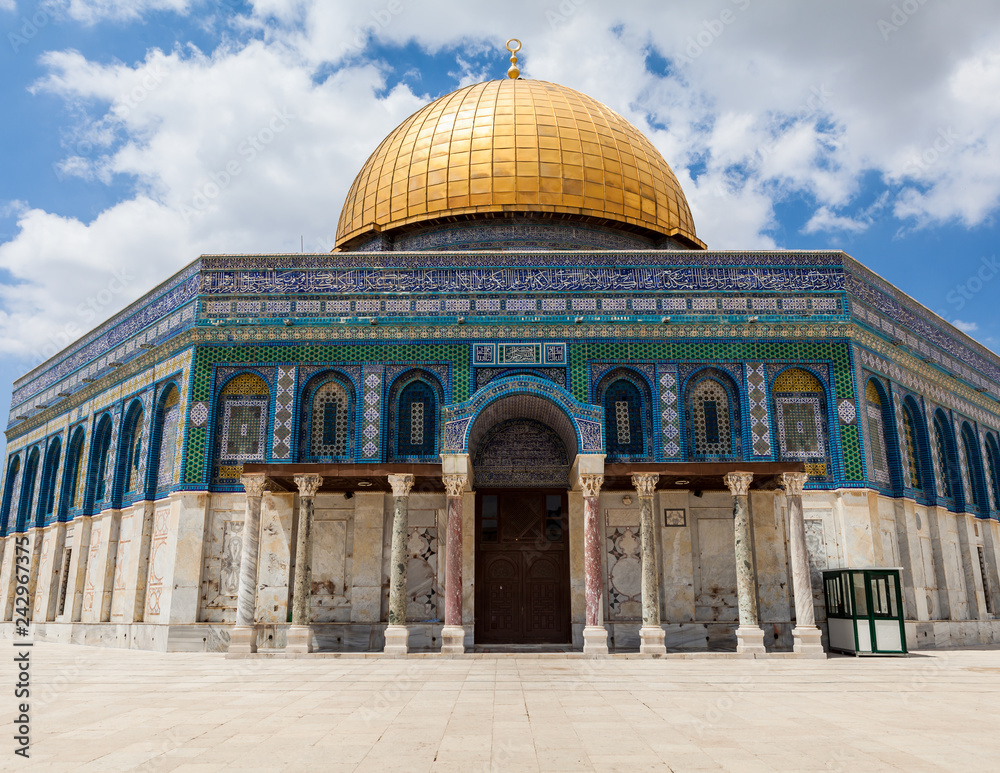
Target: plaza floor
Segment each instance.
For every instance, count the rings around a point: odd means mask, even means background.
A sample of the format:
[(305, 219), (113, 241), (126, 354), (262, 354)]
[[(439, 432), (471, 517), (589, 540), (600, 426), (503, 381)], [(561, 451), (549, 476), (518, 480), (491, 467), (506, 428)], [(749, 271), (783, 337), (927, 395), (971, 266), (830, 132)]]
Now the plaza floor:
[[(157, 653), (38, 643), (32, 649), (31, 760), (16, 757), (10, 731), (0, 734), (0, 769), (35, 771), (376, 771), (710, 771), (1000, 770), (1000, 649), (919, 652), (907, 658), (832, 658), (826, 661), (614, 658), (600, 661), (519, 655), (469, 658), (349, 659), (326, 658), (229, 660), (218, 654)], [(12, 644), (1, 643), (0, 688), (10, 720), (14, 719)]]

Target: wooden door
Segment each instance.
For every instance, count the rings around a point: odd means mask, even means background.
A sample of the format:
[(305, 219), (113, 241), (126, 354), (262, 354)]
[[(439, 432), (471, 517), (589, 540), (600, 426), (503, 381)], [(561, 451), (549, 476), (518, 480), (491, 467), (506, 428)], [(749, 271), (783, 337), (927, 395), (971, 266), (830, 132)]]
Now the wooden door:
[(486, 644), (571, 643), (567, 500), (565, 491), (528, 490), (477, 491), (476, 545), (476, 642)]

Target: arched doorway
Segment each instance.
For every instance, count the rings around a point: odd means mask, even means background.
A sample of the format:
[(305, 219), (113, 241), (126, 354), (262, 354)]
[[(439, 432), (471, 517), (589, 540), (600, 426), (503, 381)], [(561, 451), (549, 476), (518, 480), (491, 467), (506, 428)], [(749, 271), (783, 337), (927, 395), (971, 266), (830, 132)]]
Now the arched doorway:
[(471, 432), (469, 445), (476, 489), (476, 558), (475, 639), (478, 644), (569, 644), (572, 639), (570, 596), (569, 527), (567, 495), (570, 465), (576, 453), (576, 436), (569, 418), (558, 408), (542, 398), (522, 396), (496, 402), (479, 416)]

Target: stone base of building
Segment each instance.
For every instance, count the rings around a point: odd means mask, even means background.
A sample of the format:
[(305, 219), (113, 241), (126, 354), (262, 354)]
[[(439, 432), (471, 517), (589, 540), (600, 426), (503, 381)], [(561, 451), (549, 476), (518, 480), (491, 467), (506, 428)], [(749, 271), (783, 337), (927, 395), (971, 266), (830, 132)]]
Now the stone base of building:
[(583, 629), (583, 655), (597, 657), (609, 655), (608, 638), (608, 634), (607, 629), (603, 626), (588, 626)]
[(767, 651), (764, 644), (764, 631), (758, 626), (741, 626), (736, 629), (737, 646), (736, 650), (738, 654), (747, 655), (764, 655)]
[(465, 652), (464, 642), (465, 638), (465, 629), (459, 626), (451, 626), (447, 625), (442, 628), (441, 635), (442, 644), (441, 649), (441, 653), (447, 655), (459, 655)]

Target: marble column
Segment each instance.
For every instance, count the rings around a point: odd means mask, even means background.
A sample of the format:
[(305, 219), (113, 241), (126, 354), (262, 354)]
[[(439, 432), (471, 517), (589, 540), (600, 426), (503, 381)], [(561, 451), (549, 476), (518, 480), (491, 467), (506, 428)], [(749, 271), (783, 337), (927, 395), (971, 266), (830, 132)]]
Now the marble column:
[(323, 481), (321, 476), (314, 474), (306, 474), (293, 476), (299, 492), (299, 499), (293, 587), (293, 602), (291, 626), (287, 633), (285, 652), (291, 654), (307, 654), (312, 651), (312, 631), (310, 625), (312, 538), (312, 528), (314, 513), (314, 498)]
[(242, 550), (239, 577), (235, 626), (231, 629), (228, 653), (233, 654), (248, 654), (256, 652), (256, 634), (254, 628), (257, 588), (257, 583), (261, 504), (267, 478), (262, 474), (246, 475), (241, 478), (246, 494), (246, 507), (242, 538)]
[(796, 614), (796, 624), (793, 630), (793, 651), (803, 656), (818, 657), (826, 657), (822, 644), (820, 631), (815, 624), (814, 605), (808, 556), (806, 544), (802, 500), (803, 490), (809, 476), (805, 473), (782, 473), (781, 484), (786, 493), (789, 522), (791, 563), (793, 592)]
[(464, 632), (462, 616), (462, 563), (463, 559), (462, 542), (462, 521), (463, 513), (462, 496), (468, 482), (468, 476), (461, 474), (449, 474), (443, 476), (447, 497), (448, 512), (446, 552), (445, 623), (442, 631), (442, 642), (441, 653), (446, 654), (464, 654)]
[(406, 626), (407, 588), (407, 580), (408, 500), (415, 478), (413, 474), (389, 474), (388, 479), (392, 490), (394, 503), (391, 545), (389, 603), (388, 612), (388, 625), (385, 631), (385, 644), (383, 652), (388, 656), (406, 655), (408, 651), (408, 630)]
[(584, 557), (586, 606), (583, 651), (586, 656), (608, 655), (607, 632), (605, 626), (600, 623), (600, 614), (603, 595), (601, 549), (601, 531), (599, 521), (599, 493), (604, 480), (604, 475), (586, 473), (578, 475), (584, 498)]
[(724, 475), (724, 480), (733, 497), (734, 503), (734, 538), (739, 616), (739, 625), (737, 632), (737, 653), (754, 655), (767, 653), (763, 641), (764, 633), (759, 624), (756, 591), (756, 578), (748, 504), (748, 490), (753, 477), (753, 473), (736, 471)]
[(642, 625), (639, 632), (640, 638), (640, 654), (659, 656), (667, 654), (664, 643), (665, 633), (661, 625), (659, 572), (656, 557), (656, 534), (653, 499), (659, 478), (659, 474), (633, 474), (631, 480), (639, 496), (640, 511), (641, 581), (642, 615)]

